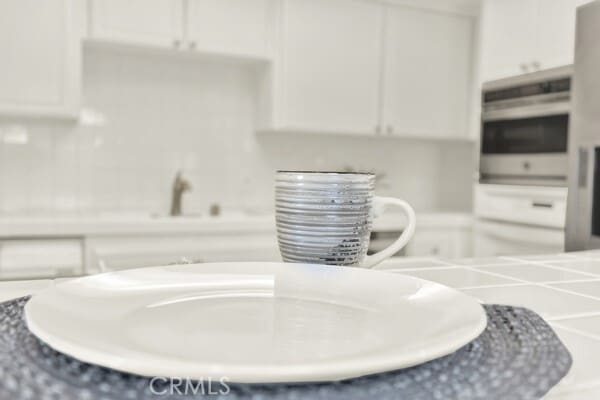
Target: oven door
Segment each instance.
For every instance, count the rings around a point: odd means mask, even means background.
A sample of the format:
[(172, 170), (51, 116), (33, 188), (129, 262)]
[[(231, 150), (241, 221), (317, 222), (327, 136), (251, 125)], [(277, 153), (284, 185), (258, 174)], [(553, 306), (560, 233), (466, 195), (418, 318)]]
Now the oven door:
[(566, 186), (567, 178), (567, 150), (569, 114), (564, 114), (498, 119), (484, 116), (482, 127), (480, 168), (480, 180), (483, 183), (540, 185), (549, 186)]

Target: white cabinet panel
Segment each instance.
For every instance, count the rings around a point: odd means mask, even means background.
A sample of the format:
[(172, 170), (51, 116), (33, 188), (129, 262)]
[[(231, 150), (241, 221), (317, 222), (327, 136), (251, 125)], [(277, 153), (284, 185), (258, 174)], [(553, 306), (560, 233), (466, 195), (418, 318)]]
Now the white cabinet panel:
[(75, 5), (72, 0), (47, 0), (42, 2), (34, 0), (3, 0), (0, 4), (0, 51), (2, 58), (0, 65), (0, 114), (19, 114), (73, 116), (77, 114), (79, 96), (81, 55), (79, 23)]
[(536, 24), (538, 8), (537, 0), (483, 0), (481, 21), (482, 25), (482, 73), (483, 81), (493, 80), (526, 72), (532, 67), (528, 63), (534, 60), (533, 56), (535, 51), (536, 37)]
[(273, 0), (189, 0), (186, 15), (188, 46), (203, 51), (257, 57), (266, 57), (268, 53), (268, 29), (273, 6)]
[(97, 39), (112, 40), (137, 44), (164, 46), (174, 46), (183, 39), (183, 11), (182, 0), (91, 0), (91, 37)]
[(472, 256), (472, 229), (456, 228), (438, 229), (421, 229), (416, 231), (414, 236), (406, 246), (406, 256), (431, 257), (440, 257), (450, 259), (469, 257)]
[(383, 119), (386, 134), (392, 134), (426, 136), (466, 137), (468, 111), (472, 72), (472, 19), (467, 17), (402, 7), (388, 7), (386, 13), (384, 58), (385, 62), (383, 92)]
[(476, 221), (474, 229), (474, 253), (475, 257), (507, 256), (537, 254), (552, 254), (559, 253), (564, 251), (564, 230), (528, 226), (524, 225), (502, 223), (483, 220)]
[(359, 0), (285, 0), (283, 8), (279, 64), (276, 68), (276, 99), (275, 128), (299, 128), (303, 130), (351, 133), (373, 133), (378, 123), (379, 115), (379, 89), (383, 7), (375, 2)]
[(124, 269), (170, 264), (180, 262), (185, 259), (191, 262), (263, 261), (281, 261), (275, 233), (228, 234), (215, 234), (207, 236), (178, 234), (165, 236), (161, 235), (149, 235), (98, 237), (90, 237), (86, 239), (86, 273), (93, 273)]
[(83, 271), (83, 255), (81, 239), (8, 239), (0, 241), (0, 279), (24, 279), (40, 277), (52, 277), (81, 275)]
[(536, 57), (536, 61), (542, 69), (551, 68), (570, 64), (574, 62), (575, 32), (576, 7), (589, 2), (591, 0), (538, 0), (538, 13)]
[(484, 0), (482, 10), (482, 44), (481, 48), (482, 60), (482, 76), (484, 81), (496, 79), (518, 74), (567, 65), (573, 63), (576, 8), (591, 0)]

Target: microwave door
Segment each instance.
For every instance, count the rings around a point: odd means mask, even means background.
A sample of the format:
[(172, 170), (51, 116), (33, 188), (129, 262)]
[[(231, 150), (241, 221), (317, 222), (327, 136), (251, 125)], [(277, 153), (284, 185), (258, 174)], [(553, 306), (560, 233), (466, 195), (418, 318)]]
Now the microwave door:
[(569, 118), (567, 113), (558, 115), (540, 116), (528, 118), (484, 121), (482, 129), (480, 168), (481, 183), (541, 185), (552, 186), (566, 186), (567, 156), (568, 124)]

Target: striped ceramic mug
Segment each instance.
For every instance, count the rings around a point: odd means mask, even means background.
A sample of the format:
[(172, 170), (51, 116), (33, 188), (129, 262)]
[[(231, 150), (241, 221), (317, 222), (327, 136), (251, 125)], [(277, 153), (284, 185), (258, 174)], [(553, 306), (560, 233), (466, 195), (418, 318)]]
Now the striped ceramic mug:
[[(275, 184), (276, 218), (279, 248), (284, 261), (293, 262), (372, 267), (399, 251), (412, 237), (415, 227), (415, 213), (409, 204), (400, 199), (374, 196), (375, 175), (370, 173), (282, 171), (277, 171)], [(373, 255), (367, 255), (373, 219), (388, 205), (395, 206), (403, 210), (407, 217), (407, 225), (398, 239), (387, 248)]]

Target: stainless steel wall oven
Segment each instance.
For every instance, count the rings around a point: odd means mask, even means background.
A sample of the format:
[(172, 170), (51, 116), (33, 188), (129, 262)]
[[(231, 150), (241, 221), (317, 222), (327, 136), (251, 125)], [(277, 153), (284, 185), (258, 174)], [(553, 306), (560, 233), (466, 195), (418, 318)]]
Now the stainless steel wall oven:
[(483, 86), (480, 170), (480, 183), (552, 186), (566, 186), (567, 180), (568, 164), (567, 159), (572, 67), (562, 67), (487, 83)]

